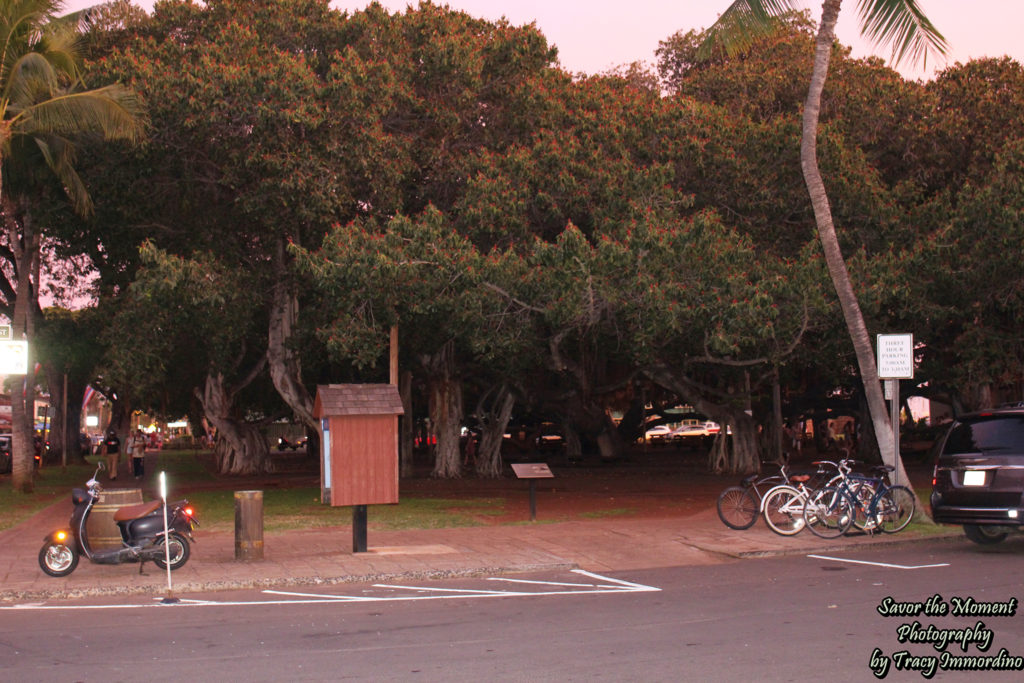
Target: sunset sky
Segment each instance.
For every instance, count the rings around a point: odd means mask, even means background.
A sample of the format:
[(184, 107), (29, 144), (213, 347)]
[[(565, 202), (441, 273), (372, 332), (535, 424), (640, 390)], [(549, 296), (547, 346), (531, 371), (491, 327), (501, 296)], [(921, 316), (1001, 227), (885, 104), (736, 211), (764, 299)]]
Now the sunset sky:
[[(679, 30), (707, 28), (728, 5), (730, 0), (452, 0), (444, 4), (476, 16), (494, 20), (504, 16), (513, 24), (535, 23), (549, 40), (557, 46), (562, 66), (572, 72), (600, 73), (616, 66), (636, 61), (655, 62), (654, 52), (660, 41)], [(1024, 42), (1019, 38), (1024, 23), (1024, 2), (1014, 0), (919, 0), (919, 5), (951, 45), (949, 65), (976, 57), (1008, 55), (1024, 64)], [(888, 52), (873, 49), (859, 37), (857, 2), (846, 0), (840, 18), (837, 35), (842, 43), (852, 46), (856, 57), (874, 54), (888, 58)], [(929, 61), (925, 68), (900, 68), (901, 73), (910, 78), (929, 78), (946, 63)], [(335, 0), (332, 5), (341, 9), (358, 10), (367, 6), (368, 2)], [(402, 11), (411, 3), (407, 0), (382, 0), (381, 4), (392, 11)], [(796, 5), (811, 10), (815, 20), (820, 17), (820, 1), (806, 0)], [(68, 11), (94, 4), (96, 0), (70, 0), (65, 3)], [(150, 10), (153, 0), (140, 0), (135, 3)]]

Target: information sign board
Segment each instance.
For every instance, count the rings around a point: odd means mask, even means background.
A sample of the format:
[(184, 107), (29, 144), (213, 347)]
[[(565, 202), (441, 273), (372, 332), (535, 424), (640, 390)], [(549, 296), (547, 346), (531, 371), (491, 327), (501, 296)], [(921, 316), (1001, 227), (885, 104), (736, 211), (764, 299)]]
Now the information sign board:
[(25, 341), (0, 341), (0, 375), (23, 375), (28, 374), (28, 343)]
[(514, 463), (511, 466), (517, 478), (522, 479), (553, 478), (554, 475), (547, 464), (543, 463)]
[(913, 334), (878, 334), (877, 339), (877, 359), (879, 379), (913, 379), (914, 373)]

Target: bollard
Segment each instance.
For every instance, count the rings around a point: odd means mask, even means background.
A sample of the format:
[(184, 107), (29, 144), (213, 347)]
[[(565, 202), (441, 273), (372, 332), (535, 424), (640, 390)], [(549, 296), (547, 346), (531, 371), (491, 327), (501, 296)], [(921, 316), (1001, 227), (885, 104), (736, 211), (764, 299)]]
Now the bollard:
[(264, 556), (263, 531), (263, 491), (236, 491), (234, 495), (235, 507), (235, 561), (245, 561), (262, 560)]

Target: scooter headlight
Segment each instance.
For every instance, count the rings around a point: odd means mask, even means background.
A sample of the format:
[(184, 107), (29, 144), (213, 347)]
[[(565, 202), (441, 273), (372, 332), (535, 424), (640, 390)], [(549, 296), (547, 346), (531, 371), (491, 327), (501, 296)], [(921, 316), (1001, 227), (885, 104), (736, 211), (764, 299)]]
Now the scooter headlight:
[(68, 535), (67, 532), (62, 530), (63, 531), (58, 531), (55, 535), (55, 539), (59, 542), (64, 542), (67, 538)]

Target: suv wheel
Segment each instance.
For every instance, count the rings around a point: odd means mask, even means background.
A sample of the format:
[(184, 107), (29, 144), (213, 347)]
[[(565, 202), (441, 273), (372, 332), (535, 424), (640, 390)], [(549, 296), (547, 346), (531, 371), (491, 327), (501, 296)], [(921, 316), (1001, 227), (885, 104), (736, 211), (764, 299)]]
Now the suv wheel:
[(967, 524), (963, 526), (967, 538), (973, 542), (982, 545), (992, 545), (1000, 543), (1007, 538), (1008, 534), (1004, 527), (998, 526)]

